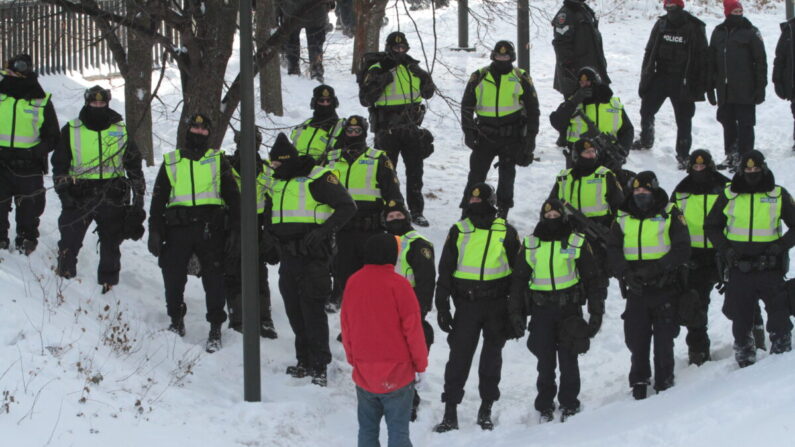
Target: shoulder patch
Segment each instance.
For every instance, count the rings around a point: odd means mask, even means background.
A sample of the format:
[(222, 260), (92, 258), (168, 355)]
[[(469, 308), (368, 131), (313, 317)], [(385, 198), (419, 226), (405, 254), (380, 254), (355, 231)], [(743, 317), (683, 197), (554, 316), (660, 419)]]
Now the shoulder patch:
[(423, 247), (420, 251), (424, 258), (425, 257), (427, 259), (431, 259), (432, 257), (432, 253), (430, 249), (426, 247)]
[(479, 72), (477, 71), (472, 73), (468, 82), (472, 83), (478, 80), (479, 76)]
[(565, 12), (560, 12), (555, 18), (555, 22), (560, 25), (562, 25), (566, 23), (567, 15)]
[(687, 225), (686, 222), (685, 218), (683, 214), (679, 214), (678, 216), (678, 220), (684, 225)]
[(330, 173), (326, 177), (326, 181), (333, 184), (339, 184), (339, 180), (338, 179), (335, 175)]
[(394, 170), (394, 166), (391, 160), (387, 159), (385, 162), (385, 167), (391, 170)]

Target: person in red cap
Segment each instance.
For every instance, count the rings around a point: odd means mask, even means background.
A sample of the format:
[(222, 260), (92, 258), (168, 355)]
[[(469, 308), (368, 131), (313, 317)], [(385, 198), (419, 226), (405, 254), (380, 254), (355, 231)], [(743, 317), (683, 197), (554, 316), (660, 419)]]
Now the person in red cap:
[[(776, 94), (782, 99), (790, 100), (793, 117), (795, 119), (795, 76), (795, 57), (795, 47), (793, 47), (793, 33), (795, 33), (795, 16), (780, 25), (781, 29), (781, 33), (776, 47), (773, 68), (772, 81), (774, 85)], [(795, 127), (793, 133), (793, 143), (792, 150), (795, 151)]]
[(710, 39), (709, 54), (709, 79), (707, 87), (707, 96), (711, 104), (718, 106), (717, 119), (723, 126), (725, 159), (717, 168), (735, 170), (740, 157), (754, 148), (755, 107), (764, 101), (767, 82), (767, 66), (764, 44), (759, 31), (743, 14), (743, 7), (739, 0), (724, 0), (725, 21), (715, 28)]
[(639, 92), (641, 99), (641, 129), (640, 138), (633, 143), (633, 149), (650, 149), (654, 143), (654, 128), (655, 116), (666, 99), (670, 99), (677, 125), (676, 156), (680, 170), (685, 168), (692, 142), (692, 119), (695, 113), (695, 102), (703, 101), (706, 88), (706, 57), (708, 48), (704, 22), (684, 10), (684, 0), (662, 0), (666, 15), (660, 17), (652, 29), (646, 48), (641, 73)]

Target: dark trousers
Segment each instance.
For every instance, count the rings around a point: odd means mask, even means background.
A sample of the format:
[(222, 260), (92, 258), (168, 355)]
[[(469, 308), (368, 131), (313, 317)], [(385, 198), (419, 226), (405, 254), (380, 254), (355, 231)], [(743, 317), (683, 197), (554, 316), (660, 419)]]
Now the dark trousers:
[(74, 277), (77, 271), (77, 257), (82, 245), (87, 230), (91, 223), (95, 221), (99, 240), (99, 247), (98, 284), (105, 284), (114, 285), (118, 284), (121, 258), (120, 246), (123, 241), (123, 230), (125, 215), (125, 209), (120, 198), (116, 200), (107, 200), (102, 193), (92, 196), (76, 200), (76, 206), (63, 207), (58, 222), (60, 233), (60, 239), (58, 243), (58, 272), (63, 276)]
[(45, 206), (45, 198), (43, 184), (43, 175), (39, 173), (19, 173), (0, 163), (0, 239), (7, 239), (10, 226), (8, 217), (12, 207), (12, 199), (16, 210), (16, 237), (31, 240), (37, 240), (39, 236), (39, 229), (40, 217), (43, 213)]
[(291, 253), (283, 249), (281, 253), (279, 276), (279, 287), (284, 303), (287, 316), (295, 337), (295, 348), (297, 361), (314, 369), (324, 369), (331, 360), (329, 344), (329, 332), (327, 315), (325, 311), (325, 304), (331, 292), (331, 283), (329, 259)]
[(353, 31), (355, 30), (356, 22), (356, 18), (354, 8), (354, 0), (338, 0), (336, 3), (336, 13), (340, 19), (341, 22), (344, 27), (349, 28)]
[(625, 311), (622, 315), (624, 323), (625, 342), (631, 353), (631, 367), (629, 375), (629, 382), (630, 386), (637, 384), (649, 384), (651, 376), (650, 355), (650, 350), (653, 338), (654, 358), (654, 388), (658, 390), (665, 389), (673, 385), (674, 377), (674, 340), (680, 331), (676, 319), (674, 303), (675, 293), (668, 289), (647, 288), (640, 293), (630, 290), (626, 305)]
[(500, 398), (499, 383), (501, 378), (502, 356), (502, 349), (505, 343), (505, 318), (507, 310), (505, 299), (471, 301), (464, 299), (455, 299), (455, 312), (452, 330), (447, 339), (450, 350), (449, 359), (446, 365), (444, 378), (445, 380), (442, 401), (447, 403), (460, 404), (464, 395), (464, 387), (468, 377), (472, 362), (482, 331), (483, 341), (479, 363), (479, 393), (482, 400), (495, 401)]
[[(240, 248), (233, 253), (227, 253), (224, 278), (227, 307), (230, 322), (230, 326), (235, 326), (242, 325), (242, 286)], [(271, 322), (271, 298), (269, 288), (267, 264), (260, 259), (260, 266), (258, 274), (260, 307), (260, 322)]]
[(747, 273), (742, 273), (736, 268), (732, 268), (729, 273), (729, 277), (723, 309), (723, 313), (732, 321), (732, 331), (736, 347), (742, 347), (753, 346), (753, 339), (751, 335), (760, 298), (764, 303), (768, 317), (767, 328), (772, 343), (779, 337), (790, 333), (793, 327), (790, 316), (783, 274), (777, 270), (769, 271), (755, 271)]
[(695, 113), (695, 102), (681, 96), (681, 80), (679, 76), (659, 75), (652, 81), (652, 87), (647, 90), (641, 100), (641, 125), (642, 133), (654, 128), (655, 116), (667, 98), (671, 100), (677, 127), (676, 151), (678, 157), (688, 157), (692, 141), (692, 119)]
[(755, 114), (755, 105), (737, 104), (724, 104), (717, 107), (717, 120), (723, 125), (724, 145), (724, 150), (726, 155), (735, 152), (741, 155), (754, 149), (754, 142), (755, 138), (754, 129), (756, 119)]
[[(570, 316), (582, 313), (579, 306), (534, 306), (529, 327), (528, 348), (537, 358), (537, 368), (538, 372), (537, 385), (538, 392), (534, 406), (539, 412), (555, 409), (554, 400), (556, 393), (561, 407), (572, 409), (577, 409), (581, 406), (578, 398), (581, 382), (577, 354), (559, 346), (559, 332), (561, 322)], [(556, 358), (559, 362), (560, 370), (560, 393), (556, 384)]]
[(384, 231), (379, 229), (373, 230), (359, 230), (348, 228), (344, 228), (336, 234), (337, 252), (334, 257), (333, 262), (334, 287), (332, 300), (337, 303), (341, 303), (343, 292), (348, 279), (351, 275), (360, 269), (364, 264), (364, 246), (367, 239), (371, 236)]
[(697, 311), (703, 315), (704, 326), (688, 326), (687, 331), (686, 342), (690, 353), (702, 353), (709, 355), (711, 343), (708, 334), (708, 310), (710, 302), (710, 295), (718, 281), (718, 274), (716, 265), (709, 265), (689, 271), (688, 286), (697, 292), (699, 299), (698, 303), (699, 307)]
[[(307, 47), (310, 66), (312, 70), (320, 69), (322, 75), (322, 67), (323, 47), (325, 42), (326, 34), (325, 23), (318, 26), (306, 26)], [(299, 28), (290, 34), (288, 39), (284, 46), (285, 53), (288, 63), (288, 67), (298, 69), (301, 49), (300, 42), (300, 36), (301, 28)]]
[(396, 169), (398, 165), (398, 156), (402, 155), (406, 170), (406, 198), (409, 211), (413, 214), (423, 214), (424, 208), (424, 199), (422, 194), (423, 182), (423, 158), (419, 151), (420, 142), (418, 132), (405, 128), (397, 128), (399, 129), (385, 130), (377, 133), (375, 139), (375, 147), (385, 151)]
[(181, 317), (184, 312), (184, 291), (187, 280), (187, 269), (190, 258), (195, 253), (201, 265), (201, 278), (205, 293), (206, 309), (206, 320), (211, 323), (220, 324), (226, 320), (223, 269), (224, 232), (220, 229), (207, 228), (204, 223), (197, 222), (188, 225), (168, 226), (165, 233), (165, 244), (159, 259), (164, 281), (167, 309), (168, 314), (172, 319)]
[(512, 158), (513, 150), (521, 142), (515, 138), (509, 139), (500, 139), (479, 141), (475, 149), (471, 151), (468, 177), (461, 204), (461, 208), (465, 207), (468, 200), (469, 191), (477, 183), (484, 182), (495, 158), (499, 156), (499, 176), (497, 190), (497, 202), (500, 207), (512, 208), (514, 204), (514, 184), (516, 173), (516, 165)]
[(793, 122), (793, 138), (795, 141), (795, 101), (791, 101), (791, 112), (793, 116), (794, 121)]

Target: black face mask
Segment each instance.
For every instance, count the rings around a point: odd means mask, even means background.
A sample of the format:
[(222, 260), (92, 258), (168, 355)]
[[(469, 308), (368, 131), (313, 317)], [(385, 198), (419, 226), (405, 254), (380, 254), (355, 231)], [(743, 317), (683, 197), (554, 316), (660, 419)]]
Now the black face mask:
[(678, 6), (666, 8), (667, 12), (667, 17), (668, 21), (676, 26), (680, 26), (684, 21), (685, 16), (684, 15), (684, 11)]
[(759, 184), (763, 178), (763, 171), (757, 171), (759, 172), (743, 173), (743, 175), (748, 185), (753, 187)]
[(479, 216), (492, 215), (496, 213), (496, 209), (489, 203), (485, 201), (480, 202), (472, 203), (467, 205), (466, 212), (467, 210), (467, 215), (474, 216)]
[(299, 160), (296, 158), (291, 158), (282, 161), (279, 167), (274, 169), (273, 177), (284, 180), (292, 178), (296, 176), (296, 172), (299, 166)]
[(726, 24), (731, 27), (735, 27), (741, 24), (743, 20), (743, 16), (733, 15), (733, 14), (726, 17)]
[(710, 171), (706, 169), (699, 171), (691, 171), (690, 176), (694, 182), (699, 183), (704, 183), (708, 182), (711, 178)]
[(107, 129), (110, 125), (110, 111), (108, 107), (97, 107), (85, 106), (81, 114), (81, 118), (89, 128), (93, 130), (102, 130)]
[(385, 221), (384, 225), (387, 231), (391, 234), (399, 236), (411, 231), (412, 227), (408, 219), (395, 219), (390, 221)]
[(591, 172), (597, 168), (598, 164), (598, 160), (595, 158), (586, 158), (580, 157), (575, 164), (576, 168), (581, 172)]
[(335, 109), (330, 105), (318, 105), (316, 104), (314, 109), (313, 118), (320, 120), (327, 119), (335, 115)]
[(554, 240), (561, 240), (567, 237), (570, 233), (570, 228), (565, 223), (561, 217), (549, 219), (543, 217), (537, 225), (533, 233), (535, 236), (547, 241)]
[(502, 75), (509, 73), (513, 68), (512, 61), (493, 61), (491, 65), (495, 73)]
[(204, 135), (193, 133), (189, 131), (186, 136), (186, 148), (196, 154), (203, 155), (207, 151), (209, 144), (209, 135), (206, 136)]
[(633, 197), (634, 204), (642, 211), (648, 211), (652, 206), (654, 202), (653, 194), (649, 193), (643, 193), (639, 194), (634, 194)]
[(366, 135), (363, 133), (357, 136), (349, 136), (343, 132), (343, 133), (340, 137), (340, 141), (343, 148), (350, 148), (358, 150), (365, 145), (366, 141)]
[(38, 82), (36, 73), (23, 78), (7, 76), (3, 79), (3, 92), (15, 98), (20, 99), (42, 98), (46, 95)]

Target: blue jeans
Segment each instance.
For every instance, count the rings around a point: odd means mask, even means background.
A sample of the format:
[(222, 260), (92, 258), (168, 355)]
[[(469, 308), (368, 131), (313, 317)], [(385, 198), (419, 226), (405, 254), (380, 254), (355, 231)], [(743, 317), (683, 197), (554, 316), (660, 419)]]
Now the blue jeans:
[(358, 447), (380, 447), (379, 434), (381, 417), (385, 417), (388, 431), (388, 447), (412, 447), (409, 435), (409, 429), (410, 417), (415, 386), (413, 382), (404, 387), (390, 393), (380, 394), (369, 392), (357, 386), (359, 432), (358, 433)]

